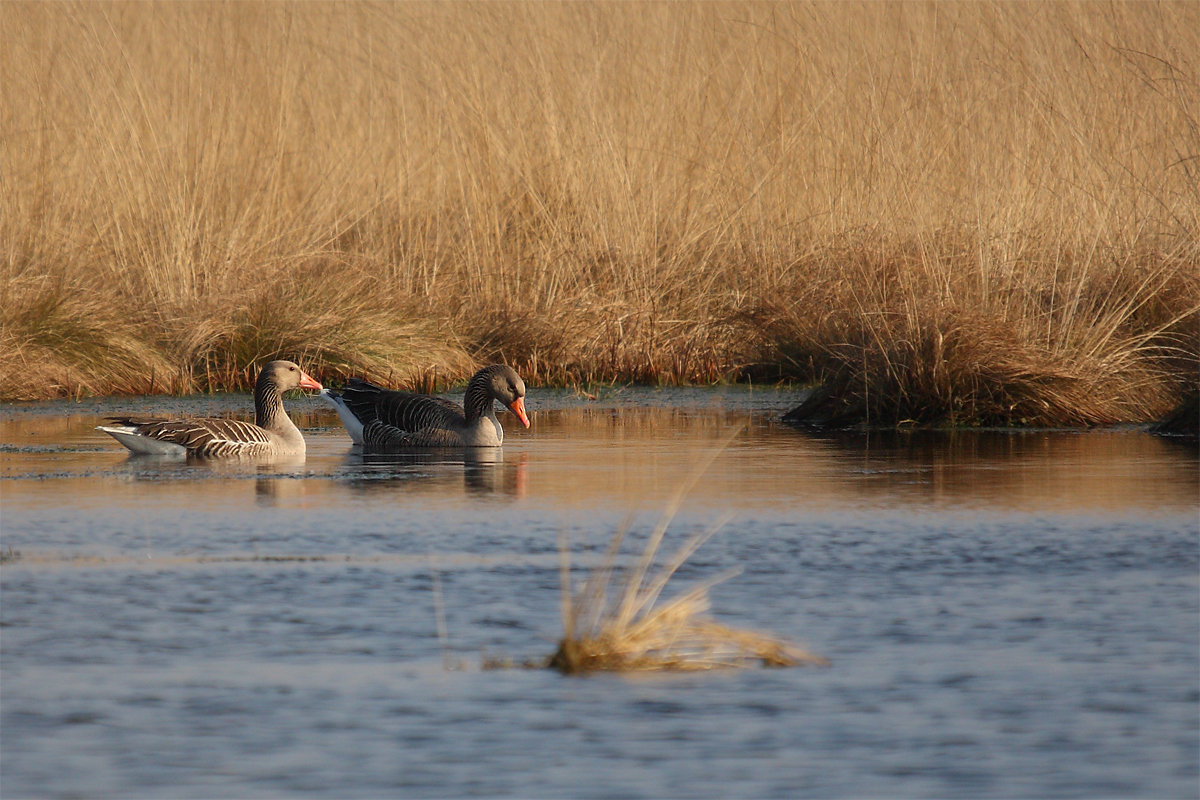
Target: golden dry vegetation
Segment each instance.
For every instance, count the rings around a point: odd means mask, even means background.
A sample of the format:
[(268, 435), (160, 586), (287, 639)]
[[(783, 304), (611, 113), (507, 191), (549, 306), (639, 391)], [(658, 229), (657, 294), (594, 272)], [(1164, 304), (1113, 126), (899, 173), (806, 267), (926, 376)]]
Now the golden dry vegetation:
[(714, 585), (738, 573), (737, 569), (699, 584), (661, 604), (659, 600), (671, 578), (696, 549), (729, 519), (721, 520), (704, 533), (689, 538), (669, 560), (655, 564), (667, 527), (683, 496), (678, 495), (649, 536), (637, 562), (613, 585), (616, 560), (627, 532), (628, 522), (614, 534), (601, 565), (590, 572), (583, 586), (576, 593), (571, 590), (569, 556), (564, 542), (560, 547), (564, 635), (556, 651), (544, 664), (567, 674), (585, 674), (598, 671), (693, 671), (732, 667), (766, 666), (770, 667), (827, 666), (830, 661), (795, 644), (768, 634), (719, 624), (707, 614), (712, 605), (707, 592)]
[(572, 592), (569, 554), (565, 534), (560, 541), (560, 572), (564, 634), (556, 651), (545, 664), (566, 674), (583, 674), (599, 671), (707, 670), (720, 667), (828, 665), (828, 660), (772, 635), (724, 626), (706, 615), (710, 608), (708, 589), (741, 570), (714, 577), (664, 602), (659, 602), (670, 580), (691, 555), (732, 517), (730, 513), (704, 532), (692, 536), (669, 558), (661, 561), (658, 554), (672, 520), (700, 478), (743, 429), (742, 423), (727, 431), (720, 444), (697, 458), (687, 479), (674, 492), (657, 524), (647, 537), (640, 556), (614, 585), (616, 562), (632, 519), (632, 514), (613, 535), (601, 564), (590, 572), (581, 589)]
[(301, 360), (324, 380), (352, 373), (425, 386), (465, 376), (476, 362), (505, 358), (534, 383), (615, 380), (706, 382), (731, 379), (825, 381), (827, 415), (847, 419), (1053, 424), (1147, 419), (1168, 409), (1196, 379), (1200, 349), (1200, 90), (1200, 6), (1194, 3), (750, 4), (7, 3), (0, 6), (0, 323), (0, 393), (5, 399), (246, 387), (259, 363), (279, 355)]

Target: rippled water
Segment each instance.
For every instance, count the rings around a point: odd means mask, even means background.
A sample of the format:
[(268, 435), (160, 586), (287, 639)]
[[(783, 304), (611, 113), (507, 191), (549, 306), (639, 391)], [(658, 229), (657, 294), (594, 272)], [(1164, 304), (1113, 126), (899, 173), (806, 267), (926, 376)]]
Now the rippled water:
[[(0, 794), (5, 797), (514, 796), (546, 797), (915, 796), (1200, 797), (1200, 520), (1200, 471), (1196, 446), (1136, 431), (815, 435), (777, 423), (797, 395), (782, 392), (626, 390), (594, 400), (564, 393), (533, 392), (531, 430), (510, 429), (503, 452), (490, 461), (431, 456), (362, 458), (315, 399), (290, 402), (311, 447), (304, 461), (271, 465), (194, 463), (130, 456), (94, 427), (103, 413), (245, 413), (248, 397), (8, 405), (0, 415)], [(744, 572), (713, 590), (714, 615), (727, 624), (774, 631), (831, 658), (830, 668), (577, 678), (534, 670), (480, 671), (480, 652), (520, 659), (547, 655), (559, 633), (558, 540), (567, 532), (578, 579), (630, 510), (642, 537), (698, 458), (743, 420), (749, 423), (700, 481), (672, 526), (668, 548), (729, 510), (735, 518), (680, 570), (681, 587), (740, 565)], [(438, 644), (433, 576), (441, 589), (449, 641)]]

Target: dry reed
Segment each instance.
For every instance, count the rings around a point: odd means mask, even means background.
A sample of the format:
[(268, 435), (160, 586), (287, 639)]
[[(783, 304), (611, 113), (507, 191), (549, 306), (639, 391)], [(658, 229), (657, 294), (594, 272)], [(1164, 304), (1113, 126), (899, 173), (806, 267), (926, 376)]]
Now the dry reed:
[(698, 479), (745, 425), (736, 426), (719, 445), (698, 460), (687, 480), (678, 488), (651, 533), (636, 564), (627, 573), (618, 591), (611, 595), (609, 589), (616, 563), (631, 518), (616, 530), (601, 565), (592, 571), (578, 593), (571, 592), (569, 554), (565, 540), (560, 543), (563, 637), (547, 665), (568, 674), (602, 671), (702, 670), (724, 667), (827, 665), (827, 660), (773, 636), (722, 626), (705, 615), (710, 608), (709, 588), (741, 571), (736, 569), (700, 584), (662, 604), (657, 602), (673, 575), (702, 544), (729, 521), (725, 518), (685, 542), (671, 558), (654, 569), (656, 558), (671, 521)]
[(305, 360), (324, 380), (354, 372), (409, 385), (461, 378), (476, 361), (504, 358), (536, 382), (611, 380), (706, 382), (747, 378), (826, 381), (835, 418), (887, 421), (1055, 424), (1149, 419), (1166, 411), (1195, 380), (1200, 359), (1199, 11), (1195, 3), (755, 4), (5, 3), (0, 17), (0, 292), (0, 398), (246, 387), (257, 363), (279, 355)]

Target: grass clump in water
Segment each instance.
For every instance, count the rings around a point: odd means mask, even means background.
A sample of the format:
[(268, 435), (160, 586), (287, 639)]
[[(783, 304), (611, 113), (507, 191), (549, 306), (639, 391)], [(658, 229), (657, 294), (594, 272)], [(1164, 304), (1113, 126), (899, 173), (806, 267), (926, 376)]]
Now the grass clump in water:
[[(737, 570), (695, 587), (664, 604), (656, 605), (657, 596), (681, 561), (680, 554), (692, 551), (699, 537), (687, 543), (669, 564), (639, 583), (630, 575), (615, 602), (610, 603), (605, 587), (611, 564), (598, 573), (606, 576), (597, 583), (595, 572), (581, 592), (564, 605), (564, 637), (546, 665), (569, 675), (601, 671), (689, 671), (751, 666), (786, 667), (829, 664), (826, 659), (772, 636), (758, 632), (737, 629), (717, 623), (705, 615), (710, 608), (708, 589), (715, 583), (732, 576)], [(654, 555), (649, 545), (645, 554)]]
[(654, 570), (655, 560), (669, 524), (696, 480), (739, 431), (740, 425), (715, 451), (703, 458), (684, 485), (678, 490), (652, 532), (638, 560), (615, 591), (610, 594), (615, 562), (628, 529), (629, 519), (615, 533), (600, 567), (592, 571), (580, 591), (571, 593), (569, 559), (565, 542), (562, 548), (562, 609), (564, 634), (558, 648), (545, 664), (566, 674), (581, 674), (599, 671), (687, 671), (756, 666), (783, 667), (829, 664), (827, 660), (771, 635), (724, 626), (706, 616), (711, 606), (707, 590), (741, 571), (737, 568), (704, 582), (662, 604), (657, 602), (674, 573), (699, 547), (728, 521), (727, 517), (686, 541), (671, 558)]

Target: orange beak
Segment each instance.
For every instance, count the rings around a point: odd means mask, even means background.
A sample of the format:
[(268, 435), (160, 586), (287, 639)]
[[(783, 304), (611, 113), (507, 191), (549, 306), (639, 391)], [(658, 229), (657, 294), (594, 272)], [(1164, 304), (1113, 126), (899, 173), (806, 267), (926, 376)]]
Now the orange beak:
[(301, 371), (301, 377), (299, 385), (302, 388), (317, 390), (322, 390), (323, 386), (305, 372)]
[(522, 397), (518, 397), (508, 408), (518, 417), (526, 428), (529, 428), (530, 424), (524, 406), (524, 400)]

